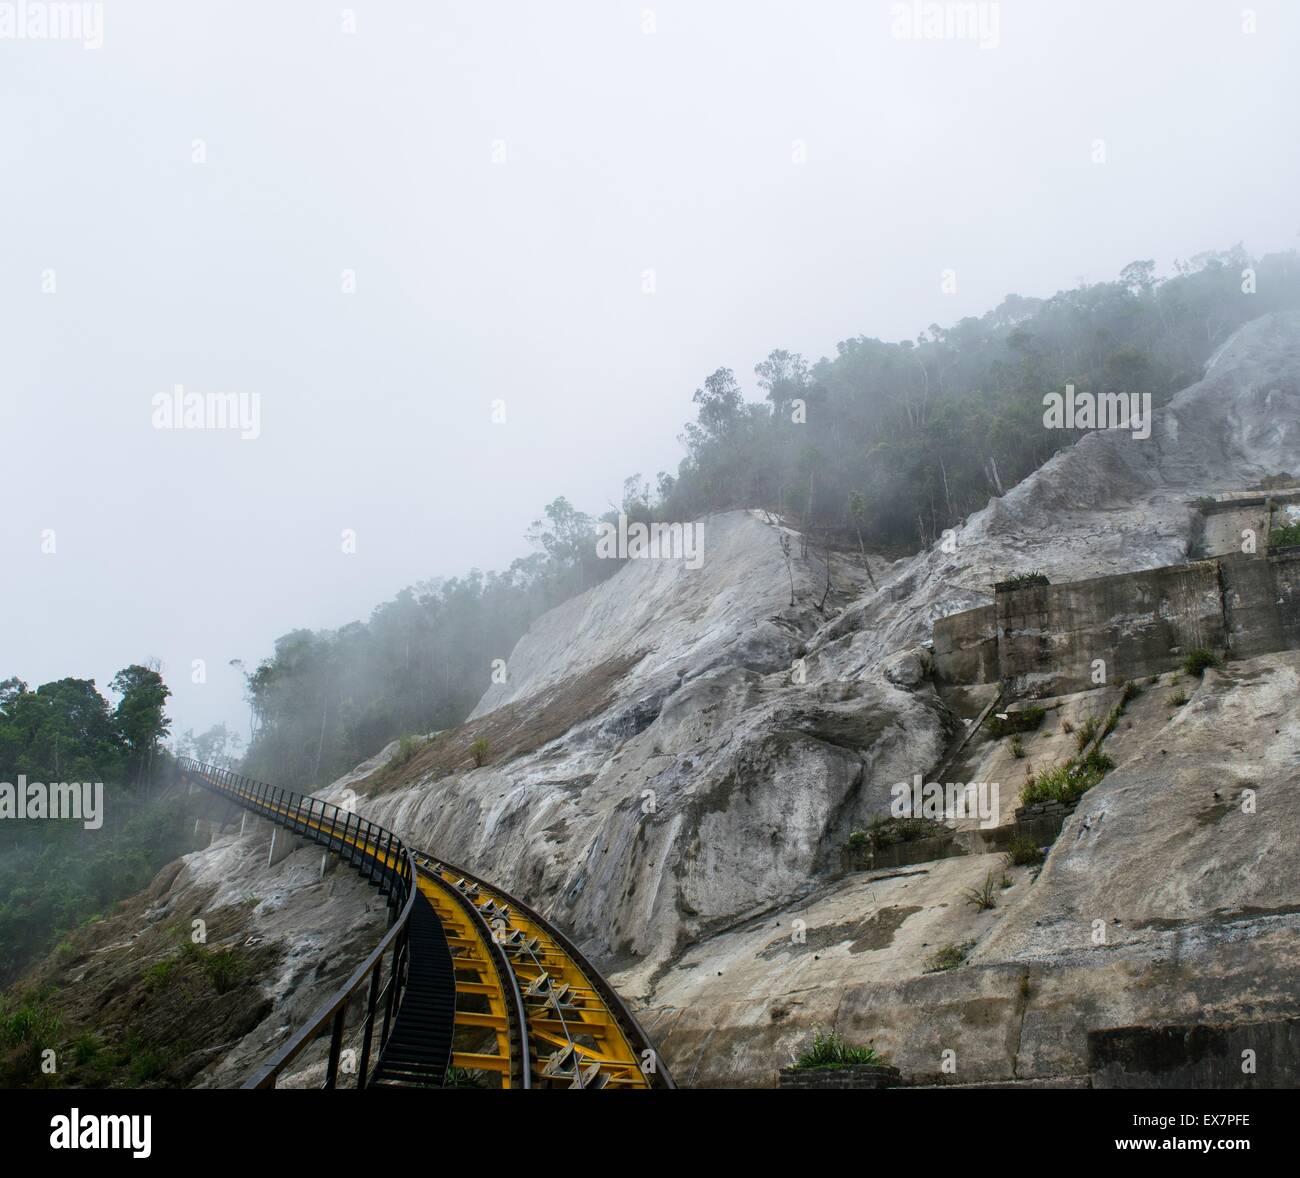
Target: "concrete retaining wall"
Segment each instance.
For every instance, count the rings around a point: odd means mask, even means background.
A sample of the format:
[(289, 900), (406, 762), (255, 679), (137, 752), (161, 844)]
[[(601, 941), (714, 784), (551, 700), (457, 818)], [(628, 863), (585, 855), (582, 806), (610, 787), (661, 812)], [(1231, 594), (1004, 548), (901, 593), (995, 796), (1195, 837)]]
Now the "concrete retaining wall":
[(1017, 693), (1060, 695), (1093, 687), (1092, 661), (1105, 659), (1107, 682), (1119, 682), (1177, 668), (1188, 650), (1200, 647), (1222, 651), (1226, 641), (1217, 562), (1206, 561), (1059, 585), (1036, 586), (999, 593), (996, 602), (1000, 677)]
[(1243, 658), (1285, 649), (1300, 649), (1300, 551), (1288, 550), (1265, 556), (1202, 561), (1070, 583), (997, 591), (995, 604), (945, 617), (935, 623), (933, 645), (936, 674), (943, 683), (1003, 682), (1013, 694), (1058, 695), (1093, 688), (1092, 660), (1105, 659), (1107, 682), (1116, 683), (1177, 669), (1190, 649), (1202, 648)]
[(942, 683), (993, 683), (1000, 679), (998, 653), (997, 612), (994, 604), (947, 616), (936, 621), (933, 632), (933, 655), (936, 674)]
[(1300, 1088), (1300, 1018), (1231, 1024), (1190, 1024), (1112, 1028), (1090, 1031), (1087, 1037), (1088, 1056), (1093, 1088), (1194, 1089)]

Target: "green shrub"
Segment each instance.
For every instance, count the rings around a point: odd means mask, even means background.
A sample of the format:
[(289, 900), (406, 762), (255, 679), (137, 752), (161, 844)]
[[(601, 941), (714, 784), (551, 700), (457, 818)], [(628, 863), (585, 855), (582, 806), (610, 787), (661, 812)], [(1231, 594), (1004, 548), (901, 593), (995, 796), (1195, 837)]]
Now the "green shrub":
[(206, 953), (206, 947), (201, 943), (195, 941), (189, 936), (185, 936), (180, 943), (180, 956), (187, 961), (196, 961), (202, 959)]
[(225, 994), (234, 988), (239, 982), (243, 973), (242, 963), (233, 949), (222, 949), (208, 954), (204, 961), (204, 970), (218, 994)]
[(450, 1066), (446, 1070), (443, 1087), (457, 1089), (483, 1089), (488, 1087), (483, 1071)]
[(87, 1032), (80, 1035), (73, 1041), (73, 1057), (76, 1064), (82, 1066), (90, 1065), (97, 1060), (103, 1048), (102, 1042), (95, 1034)]
[(21, 1046), (34, 1048), (38, 1052), (53, 1044), (61, 1031), (62, 1021), (59, 1015), (50, 1009), (33, 993), (14, 1003), (0, 999), (0, 1045), (11, 1047)]
[(1103, 754), (1095, 751), (1082, 760), (1071, 759), (1048, 770), (1041, 771), (1029, 779), (1021, 793), (1021, 805), (1029, 805), (1045, 801), (1058, 801), (1068, 804), (1075, 801), (1100, 781), (1113, 766), (1113, 762)]
[(1090, 743), (1098, 728), (1098, 719), (1094, 716), (1090, 716), (1078, 730), (1075, 734), (1076, 747), (1081, 751)]
[(387, 763), (387, 768), (396, 768), (408, 763), (416, 754), (423, 745), (422, 739), (414, 735), (403, 735), (399, 740), (397, 749)]
[(47, 1080), (39, 1071), (42, 1052), (56, 1044), (62, 1029), (62, 1021), (59, 1015), (45, 1006), (43, 1000), (33, 993), (14, 999), (0, 998), (0, 1059), (0, 1087), (13, 1088)]
[(1183, 669), (1189, 676), (1201, 677), (1207, 668), (1218, 666), (1220, 661), (1214, 653), (1204, 648), (1198, 648), (1189, 652), (1183, 661)]
[(1041, 850), (1033, 839), (1025, 835), (1015, 835), (1011, 842), (1005, 856), (1005, 860), (1009, 866), (1022, 866), (1040, 863), (1043, 857)]
[(793, 1066), (798, 1069), (838, 1069), (867, 1064), (885, 1064), (885, 1060), (870, 1047), (860, 1047), (847, 1044), (838, 1034), (831, 1032), (824, 1034), (817, 1031), (810, 1049), (801, 1054)]
[(1287, 547), (1300, 545), (1300, 518), (1295, 522), (1272, 528), (1269, 535), (1269, 545), (1277, 547)]
[(469, 746), (469, 755), (475, 767), (482, 767), (486, 762), (490, 749), (489, 742), (485, 739), (480, 737), (472, 742)]
[(1027, 573), (1017, 574), (999, 583), (996, 587), (1003, 590), (1015, 590), (1033, 586), (1047, 586), (1050, 582), (1046, 575), (1038, 571)]
[(1168, 703), (1175, 708), (1185, 705), (1188, 701), (1188, 696), (1181, 690), (1171, 694), (1168, 698)]
[(179, 958), (168, 958), (155, 963), (145, 971), (144, 979), (147, 985), (160, 985), (167, 982), (179, 963)]
[(1011, 739), (1009, 747), (1012, 754), (1016, 759), (1022, 759), (1025, 755), (1025, 751), (1023, 743), (1019, 735), (1015, 735)]
[(136, 1052), (131, 1058), (129, 1072), (132, 1085), (137, 1087), (159, 1078), (166, 1070), (169, 1060), (164, 1052), (152, 1049), (144, 1049)]

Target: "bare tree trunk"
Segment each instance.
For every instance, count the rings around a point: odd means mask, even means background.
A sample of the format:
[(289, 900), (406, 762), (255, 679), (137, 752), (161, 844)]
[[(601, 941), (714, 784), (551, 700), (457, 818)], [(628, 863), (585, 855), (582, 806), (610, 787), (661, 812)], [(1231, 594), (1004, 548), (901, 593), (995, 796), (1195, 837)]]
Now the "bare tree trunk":
[(313, 784), (318, 783), (321, 758), (326, 725), (326, 720), (328, 708), (328, 703), (327, 699), (323, 705), (321, 726), (320, 730), (313, 774)]
[(860, 526), (855, 521), (855, 529), (864, 567), (873, 590), (877, 590), (878, 586), (871, 571), (862, 536)]
[(816, 607), (819, 613), (824, 612), (824, 607), (832, 587), (831, 555), (829, 537), (824, 541), (823, 555), (826, 568), (826, 583), (823, 595)]

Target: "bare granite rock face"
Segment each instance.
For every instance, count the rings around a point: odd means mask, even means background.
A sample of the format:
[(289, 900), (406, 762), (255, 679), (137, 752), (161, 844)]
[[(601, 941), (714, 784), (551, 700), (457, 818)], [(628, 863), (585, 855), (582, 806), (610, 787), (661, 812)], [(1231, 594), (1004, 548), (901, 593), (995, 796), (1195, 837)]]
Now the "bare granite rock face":
[[(1117, 765), (1079, 804), (1041, 868), (1007, 866), (999, 854), (974, 855), (849, 876), (800, 902), (695, 945), (659, 983), (643, 1021), (669, 1060), (680, 1083), (769, 1086), (816, 1028), (834, 1028), (851, 1042), (870, 1043), (915, 1083), (1087, 1080), (1091, 1070), (1088, 1034), (1110, 1028), (1171, 1023), (1248, 1024), (1300, 1014), (1300, 882), (1300, 652), (1285, 652), (1237, 662), (1193, 685), (1164, 678), (1132, 702), (1105, 748)], [(1288, 1075), (1289, 1060), (1259, 1056), (1254, 1079), (1271, 1087)], [(965, 897), (991, 875), (996, 884), (996, 908), (979, 912)], [(946, 945), (962, 949), (964, 964), (938, 973), (935, 953)], [(1034, 757), (1059, 737), (1046, 731)], [(1186, 691), (1186, 705), (1169, 702)]]
[[(607, 697), (596, 698), (562, 735), (505, 762), (451, 773), (418, 774), (396, 791), (368, 797), (366, 779), (351, 775), (326, 795), (337, 798), (340, 785), (356, 791), (367, 816), (545, 908), (602, 959), (639, 966), (647, 978), (698, 937), (808, 891), (831, 866), (850, 831), (888, 810), (888, 786), (918, 761), (937, 761), (957, 723), (932, 690), (907, 691), (880, 675), (809, 685), (799, 661), (825, 615), (816, 608), (826, 588), (823, 558), (795, 552), (787, 569), (778, 526), (751, 512), (730, 512), (703, 520), (706, 560), (698, 571), (672, 561), (632, 561), (614, 577), (538, 620), (509, 659), (509, 682), (488, 692), (476, 717), (510, 706), (544, 706), (559, 683), (573, 683), (633, 651), (636, 658)], [(854, 562), (834, 556), (827, 611), (861, 590), (868, 578)], [(798, 603), (789, 606), (792, 579)]]

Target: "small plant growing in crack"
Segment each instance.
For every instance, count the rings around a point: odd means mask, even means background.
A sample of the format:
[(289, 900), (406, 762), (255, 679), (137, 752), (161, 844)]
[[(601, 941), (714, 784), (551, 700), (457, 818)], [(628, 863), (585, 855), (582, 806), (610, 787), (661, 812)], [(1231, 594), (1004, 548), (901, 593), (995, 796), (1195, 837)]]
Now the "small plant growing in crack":
[(977, 911), (991, 910), (996, 907), (997, 886), (990, 871), (980, 888), (966, 888), (963, 893), (967, 903), (976, 907)]

